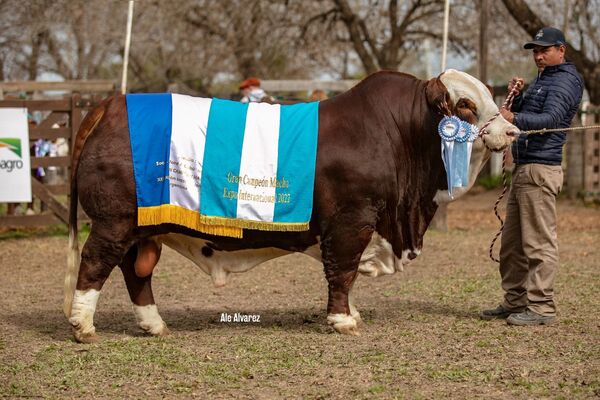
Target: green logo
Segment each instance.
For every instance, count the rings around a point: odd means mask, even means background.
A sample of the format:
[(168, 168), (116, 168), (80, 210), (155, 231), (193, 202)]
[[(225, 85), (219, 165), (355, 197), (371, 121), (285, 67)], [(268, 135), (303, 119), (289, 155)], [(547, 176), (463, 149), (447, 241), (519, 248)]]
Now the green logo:
[(21, 158), (22, 156), (21, 139), (17, 138), (0, 138), (0, 149), (3, 148), (7, 148)]

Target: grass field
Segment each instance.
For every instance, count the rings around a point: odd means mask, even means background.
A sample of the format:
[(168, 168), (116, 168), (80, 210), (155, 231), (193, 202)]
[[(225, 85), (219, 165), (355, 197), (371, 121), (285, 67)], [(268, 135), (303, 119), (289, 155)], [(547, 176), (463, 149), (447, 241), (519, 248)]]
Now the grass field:
[[(358, 338), (336, 334), (325, 324), (326, 284), (320, 264), (305, 256), (292, 255), (268, 262), (245, 274), (235, 275), (226, 288), (214, 289), (206, 275), (184, 258), (166, 248), (155, 273), (154, 289), (159, 311), (173, 333), (165, 338), (146, 337), (137, 328), (119, 269), (115, 270), (103, 289), (96, 315), (96, 328), (102, 340), (94, 345), (75, 344), (61, 310), (67, 239), (63, 236), (12, 238), (0, 242), (0, 397), (95, 398), (224, 398), (247, 399), (305, 398), (324, 399), (429, 399), (450, 398), (529, 399), (533, 398), (580, 399), (600, 397), (600, 210), (564, 201), (559, 202), (559, 234), (562, 264), (555, 287), (560, 318), (551, 327), (508, 327), (504, 321), (481, 322), (476, 315), (481, 308), (497, 305), (501, 297), (497, 267), (487, 257), (489, 242), (497, 227), (491, 208), (496, 192), (488, 192), (453, 203), (449, 212), (450, 232), (428, 232), (423, 253), (400, 274), (376, 279), (360, 277), (356, 287), (356, 301), (365, 323)], [(220, 323), (221, 313), (260, 314), (259, 323)]]

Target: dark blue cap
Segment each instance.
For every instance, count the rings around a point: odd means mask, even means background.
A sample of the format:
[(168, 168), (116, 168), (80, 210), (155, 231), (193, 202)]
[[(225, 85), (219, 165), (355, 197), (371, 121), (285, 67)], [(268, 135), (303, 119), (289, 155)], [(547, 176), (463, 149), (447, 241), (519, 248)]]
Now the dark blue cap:
[(540, 46), (545, 47), (559, 45), (566, 45), (566, 41), (563, 32), (556, 28), (550, 27), (545, 27), (538, 31), (534, 37), (532, 41), (526, 43), (524, 46), (525, 49), (531, 49), (536, 46)]

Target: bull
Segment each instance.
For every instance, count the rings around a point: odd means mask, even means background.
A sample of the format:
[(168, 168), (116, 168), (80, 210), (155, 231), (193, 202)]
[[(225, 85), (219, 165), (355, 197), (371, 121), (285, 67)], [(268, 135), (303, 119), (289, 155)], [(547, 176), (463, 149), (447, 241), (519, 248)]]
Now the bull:
[[(403, 270), (403, 266), (421, 252), (425, 232), (440, 202), (448, 200), (446, 175), (440, 153), (440, 138), (437, 133), (438, 123), (445, 114), (452, 114), (481, 128), (498, 110), (488, 89), (479, 81), (463, 72), (448, 70), (438, 77), (428, 80), (420, 80), (408, 74), (382, 71), (369, 76), (349, 91), (320, 103), (313, 209), (308, 232), (272, 232), (244, 229), (242, 239), (209, 235), (174, 224), (138, 226), (135, 189), (125, 96), (109, 97), (85, 117), (74, 143), (71, 170), (71, 189), (68, 269), (65, 280), (64, 311), (72, 327), (75, 339), (80, 342), (91, 342), (97, 339), (93, 319), (96, 306), (102, 286), (115, 266), (121, 267), (139, 326), (150, 335), (164, 335), (169, 332), (156, 307), (151, 287), (152, 271), (159, 259), (163, 243), (191, 260), (210, 276), (216, 286), (224, 286), (230, 273), (245, 271), (267, 260), (294, 252), (304, 253), (322, 262), (328, 286), (327, 321), (338, 333), (357, 334), (360, 316), (350, 293), (358, 274), (377, 276)], [(486, 129), (486, 134), (475, 141), (470, 161), (469, 185), (454, 192), (456, 199), (470, 187), (492, 151), (501, 151), (509, 145), (517, 128), (499, 116)], [(92, 221), (91, 230), (80, 255), (77, 240), (77, 199)]]

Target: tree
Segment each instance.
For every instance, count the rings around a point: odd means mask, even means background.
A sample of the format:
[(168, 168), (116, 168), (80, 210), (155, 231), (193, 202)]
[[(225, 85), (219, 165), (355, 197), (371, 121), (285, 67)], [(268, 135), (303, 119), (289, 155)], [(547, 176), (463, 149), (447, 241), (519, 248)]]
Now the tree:
[[(343, 41), (351, 44), (364, 70), (368, 74), (384, 69), (398, 70), (400, 66), (406, 66), (411, 61), (416, 61), (414, 67), (418, 64), (423, 68), (419, 60), (425, 39), (437, 43), (441, 42), (442, 32), (440, 21), (443, 14), (444, 4), (443, 0), (415, 0), (399, 2), (395, 0), (384, 1), (374, 0), (363, 2), (351, 2), (347, 0), (332, 0), (324, 3), (323, 10), (309, 19), (306, 24), (313, 24), (319, 22), (336, 35), (331, 39)], [(454, 50), (461, 52), (466, 51), (465, 38), (461, 34), (465, 29), (458, 29), (450, 33), (450, 42)], [(455, 6), (459, 13), (464, 12), (465, 4), (459, 2)], [(345, 34), (341, 35), (339, 30), (331, 29), (340, 23), (344, 28)]]

